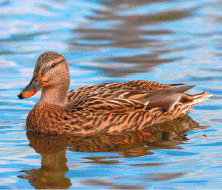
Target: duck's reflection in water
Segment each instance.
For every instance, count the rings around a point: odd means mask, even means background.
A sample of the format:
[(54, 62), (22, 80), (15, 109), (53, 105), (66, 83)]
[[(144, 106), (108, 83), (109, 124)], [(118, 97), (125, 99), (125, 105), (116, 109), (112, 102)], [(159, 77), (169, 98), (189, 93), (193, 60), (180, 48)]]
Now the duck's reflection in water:
[[(121, 133), (113, 135), (105, 134), (97, 134), (93, 136), (70, 136), (58, 135), (42, 134), (31, 131), (27, 131), (27, 137), (30, 142), (30, 146), (38, 153), (42, 155), (41, 165), (41, 169), (34, 169), (23, 171), (26, 175), (19, 176), (22, 178), (28, 179), (32, 186), (42, 189), (46, 188), (67, 189), (72, 185), (70, 179), (65, 176), (65, 175), (68, 170), (66, 154), (67, 146), (70, 151), (79, 152), (117, 152), (121, 156), (93, 157), (82, 158), (90, 161), (86, 162), (82, 162), (87, 164), (91, 163), (102, 164), (118, 164), (118, 161), (107, 161), (104, 159), (109, 159), (125, 157), (135, 157), (153, 154), (150, 150), (157, 149), (177, 149), (181, 147), (176, 146), (183, 141), (187, 140), (185, 132), (188, 131), (201, 128), (198, 124), (188, 116), (185, 116), (171, 121), (152, 126), (143, 131)], [(146, 164), (143, 166), (157, 166), (159, 163), (152, 163)], [(124, 187), (127, 188), (142, 188), (140, 187)], [(115, 188), (121, 188), (118, 184)], [(111, 184), (112, 188), (115, 184)], [(161, 166), (163, 163), (160, 163)]]

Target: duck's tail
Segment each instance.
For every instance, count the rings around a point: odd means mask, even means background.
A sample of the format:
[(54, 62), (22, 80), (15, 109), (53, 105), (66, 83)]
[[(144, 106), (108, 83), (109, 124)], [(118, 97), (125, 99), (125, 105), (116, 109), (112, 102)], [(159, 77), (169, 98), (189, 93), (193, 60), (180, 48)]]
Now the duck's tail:
[(182, 101), (183, 105), (192, 105), (197, 104), (211, 97), (212, 95), (205, 91), (206, 92), (204, 92), (197, 94), (193, 95), (183, 94), (181, 98), (181, 103)]

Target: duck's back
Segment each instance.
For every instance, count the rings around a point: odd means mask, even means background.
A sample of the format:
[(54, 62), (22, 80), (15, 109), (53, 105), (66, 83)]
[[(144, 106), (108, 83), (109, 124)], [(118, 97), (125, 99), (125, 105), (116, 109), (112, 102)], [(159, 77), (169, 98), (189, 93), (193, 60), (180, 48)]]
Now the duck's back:
[(72, 90), (68, 93), (68, 102), (74, 106), (82, 105), (88, 100), (94, 97), (106, 99), (106, 100), (114, 98), (118, 92), (120, 93), (126, 90), (130, 91), (134, 91), (135, 95), (134, 96), (138, 93), (139, 95), (141, 92), (154, 91), (162, 89), (172, 89), (176, 88), (170, 85), (163, 84), (156, 82), (151, 81), (135, 80), (136, 81), (120, 82), (112, 82), (95, 85), (91, 85), (82, 87)]

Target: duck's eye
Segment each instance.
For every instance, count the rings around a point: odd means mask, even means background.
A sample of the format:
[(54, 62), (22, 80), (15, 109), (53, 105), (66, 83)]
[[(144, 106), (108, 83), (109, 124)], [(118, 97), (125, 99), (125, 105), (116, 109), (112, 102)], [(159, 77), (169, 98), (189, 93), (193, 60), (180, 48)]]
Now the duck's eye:
[(65, 60), (60, 60), (62, 61), (55, 62), (51, 64), (50, 68), (54, 68), (55, 67), (64, 61)]
[(49, 67), (53, 68), (58, 64), (56, 63), (54, 63)]

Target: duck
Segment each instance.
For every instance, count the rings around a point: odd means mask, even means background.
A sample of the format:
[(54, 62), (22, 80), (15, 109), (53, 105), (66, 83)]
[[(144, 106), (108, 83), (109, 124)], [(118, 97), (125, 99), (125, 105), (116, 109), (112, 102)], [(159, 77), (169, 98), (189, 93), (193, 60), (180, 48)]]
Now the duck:
[(70, 77), (68, 65), (63, 55), (53, 51), (49, 51), (41, 54), (37, 60), (31, 81), (17, 96), (21, 99), (28, 98), (36, 94), (40, 89), (42, 90), (40, 98), (28, 115), (26, 121), (26, 126), (28, 130), (33, 130), (42, 133), (58, 134), (77, 135), (89, 135), (101, 133), (107, 133), (111, 134), (120, 132), (135, 131), (146, 129), (153, 125), (172, 120), (185, 115), (200, 102), (209, 98), (212, 95), (205, 91), (198, 94), (191, 95), (184, 92), (194, 87), (194, 85), (170, 84), (163, 84), (158, 82), (141, 80), (137, 80), (125, 82), (109, 82), (96, 85), (91, 85), (85, 86), (69, 91), (70, 81)]

